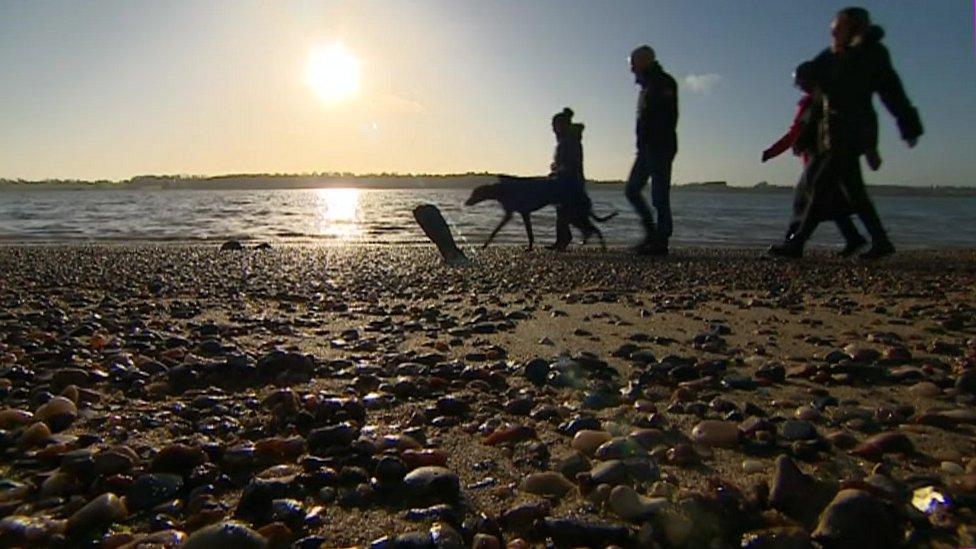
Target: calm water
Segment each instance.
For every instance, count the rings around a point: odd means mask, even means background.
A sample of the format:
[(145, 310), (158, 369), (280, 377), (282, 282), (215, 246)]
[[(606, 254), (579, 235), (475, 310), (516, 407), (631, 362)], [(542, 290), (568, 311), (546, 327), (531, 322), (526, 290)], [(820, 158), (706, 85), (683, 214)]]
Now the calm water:
[[(411, 208), (423, 202), (439, 206), (462, 243), (480, 244), (502, 216), (500, 209), (491, 202), (468, 208), (462, 205), (470, 191), (465, 189), (418, 189), (402, 190), (313, 189), (309, 190), (212, 191), (198, 190), (41, 190), (0, 192), (0, 239), (7, 241), (187, 241), (239, 239), (261, 241), (310, 241), (344, 243), (418, 243), (426, 240), (412, 219)], [(675, 245), (763, 246), (780, 238), (787, 222), (791, 197), (787, 194), (740, 194), (693, 192), (675, 192), (672, 197), (675, 221)], [(943, 247), (976, 247), (976, 198), (878, 196), (875, 203), (897, 246), (904, 248)], [(641, 237), (638, 221), (619, 187), (591, 190), (598, 215), (617, 209), (621, 215), (602, 226), (609, 245), (627, 245)], [(532, 216), (538, 244), (553, 240), (554, 211), (548, 208)], [(498, 243), (526, 243), (524, 227), (517, 216), (499, 235)], [(813, 243), (827, 245), (840, 243), (835, 226), (825, 225), (818, 230)]]

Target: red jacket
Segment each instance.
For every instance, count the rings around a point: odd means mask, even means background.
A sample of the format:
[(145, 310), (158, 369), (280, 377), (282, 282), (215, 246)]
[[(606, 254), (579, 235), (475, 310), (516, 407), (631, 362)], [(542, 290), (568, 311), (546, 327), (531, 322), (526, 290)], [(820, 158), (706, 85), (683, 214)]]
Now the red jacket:
[[(811, 107), (813, 98), (811, 94), (804, 94), (799, 101), (796, 113), (790, 127), (784, 135), (767, 149), (768, 158), (773, 158), (781, 154), (792, 147), (795, 143), (801, 132), (805, 123), (804, 116)], [(809, 159), (809, 151), (803, 151), (799, 153), (805, 166)]]

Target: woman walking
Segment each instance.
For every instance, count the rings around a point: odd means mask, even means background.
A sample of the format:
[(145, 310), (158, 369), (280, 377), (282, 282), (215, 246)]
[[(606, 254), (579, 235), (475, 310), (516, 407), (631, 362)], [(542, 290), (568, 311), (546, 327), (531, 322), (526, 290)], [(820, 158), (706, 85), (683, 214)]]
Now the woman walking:
[(881, 42), (884, 34), (881, 28), (872, 24), (867, 10), (855, 6), (839, 11), (831, 25), (832, 45), (813, 60), (823, 91), (823, 114), (819, 129), (819, 151), (804, 171), (803, 177), (809, 180), (811, 195), (796, 232), (788, 241), (771, 249), (772, 255), (800, 257), (804, 246), (819, 222), (845, 214), (843, 208), (848, 202), (871, 236), (873, 246), (860, 257), (874, 259), (892, 254), (895, 250), (867, 193), (860, 165), (860, 156), (877, 148), (879, 122), (871, 100), (876, 92), (896, 120), (902, 137), (911, 148), (915, 145), (923, 130), (918, 114), (905, 93), (900, 78), (893, 68), (888, 51)]
[(590, 200), (586, 192), (583, 165), (582, 133), (584, 128), (583, 124), (573, 122), (574, 111), (567, 107), (552, 117), (552, 129), (557, 141), (553, 162), (550, 167), (550, 176), (559, 187), (560, 202), (557, 206), (556, 235), (556, 242), (547, 248), (561, 252), (567, 248), (572, 239), (569, 220), (586, 214), (590, 207)]

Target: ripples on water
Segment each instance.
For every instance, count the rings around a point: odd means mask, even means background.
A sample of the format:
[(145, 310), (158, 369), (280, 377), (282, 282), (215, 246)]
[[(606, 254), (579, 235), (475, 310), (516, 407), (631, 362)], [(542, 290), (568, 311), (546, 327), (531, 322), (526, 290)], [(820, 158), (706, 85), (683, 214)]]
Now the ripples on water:
[[(378, 189), (324, 188), (295, 190), (11, 190), (0, 192), (0, 238), (7, 240), (58, 241), (136, 240), (149, 241), (220, 241), (228, 239), (267, 241), (312, 241), (334, 243), (420, 243), (426, 240), (412, 218), (413, 206), (432, 202), (442, 210), (462, 244), (480, 244), (501, 218), (501, 208), (490, 202), (467, 208), (462, 205), (470, 189)], [(675, 192), (672, 197), (675, 222), (674, 243), (679, 245), (762, 246), (780, 239), (788, 220), (791, 197), (787, 194)], [(976, 199), (969, 197), (878, 196), (875, 200), (882, 218), (899, 247), (976, 247)], [(641, 238), (640, 226), (620, 187), (591, 189), (597, 214), (618, 210), (621, 215), (601, 226), (609, 245), (629, 245)], [(554, 237), (554, 210), (548, 207), (532, 216), (537, 243), (548, 244)], [(499, 235), (498, 243), (525, 244), (525, 229), (517, 216)], [(824, 224), (813, 239), (815, 244), (839, 244), (836, 227)]]

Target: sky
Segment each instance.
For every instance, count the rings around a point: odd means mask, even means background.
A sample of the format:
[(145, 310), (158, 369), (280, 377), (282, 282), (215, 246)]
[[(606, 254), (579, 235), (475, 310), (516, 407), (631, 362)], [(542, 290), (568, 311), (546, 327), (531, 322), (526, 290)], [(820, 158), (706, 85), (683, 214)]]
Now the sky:
[[(848, 2), (795, 0), (399, 0), (307, 1), (103, 0), (96, 1), (0, 0), (0, 178), (123, 179), (142, 174), (308, 173), (325, 171), (443, 173), (478, 171), (519, 174), (546, 174), (553, 152), (550, 116), (569, 105), (584, 124), (586, 175), (595, 180), (625, 179), (634, 155), (633, 124), (637, 90), (626, 57), (636, 45), (651, 44), (664, 67), (680, 82), (679, 154), (673, 171), (676, 183), (721, 180), (737, 185), (793, 183), (799, 171), (798, 161), (788, 154), (762, 165), (759, 154), (787, 128), (799, 97), (790, 80), (793, 68), (828, 45), (830, 17)], [(972, 125), (976, 122), (976, 54), (973, 3), (966, 0), (880, 0), (861, 3), (888, 32), (885, 41), (908, 92), (920, 112), (927, 131), (916, 148), (908, 149), (898, 138), (893, 119), (880, 108), (882, 170), (868, 175), (869, 183), (976, 186)], [(338, 43), (356, 58), (361, 74), (357, 92), (343, 100), (324, 101), (307, 82), (306, 65), (312, 51)]]

